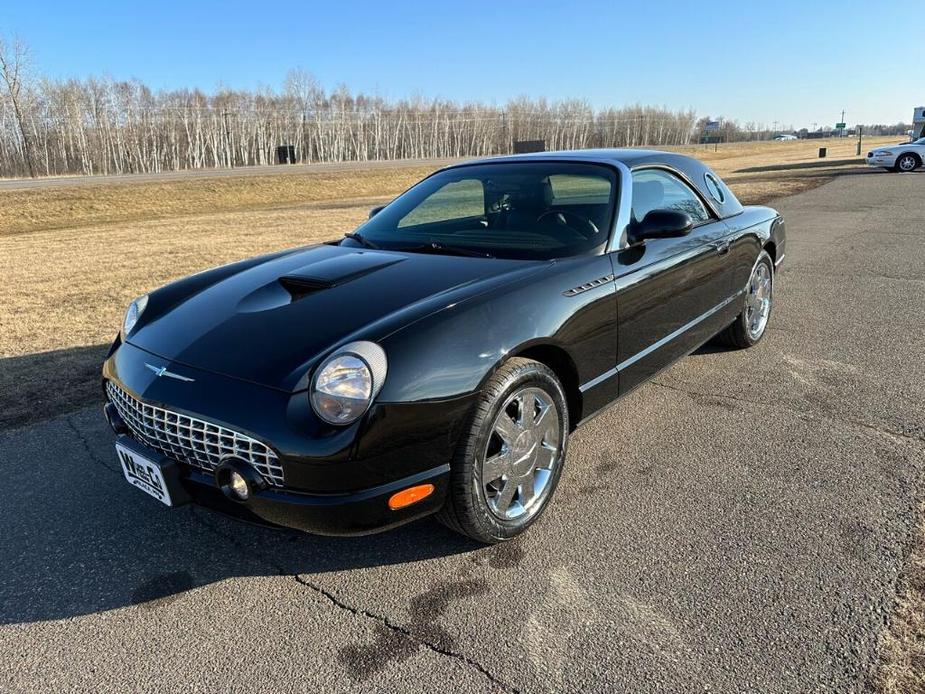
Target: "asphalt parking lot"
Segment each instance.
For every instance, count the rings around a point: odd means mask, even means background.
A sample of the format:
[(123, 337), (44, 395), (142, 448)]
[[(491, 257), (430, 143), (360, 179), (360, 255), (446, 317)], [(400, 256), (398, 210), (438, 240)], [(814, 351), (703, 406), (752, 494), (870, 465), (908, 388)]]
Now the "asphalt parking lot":
[(0, 435), (0, 683), (2, 691), (69, 690), (487, 691), (853, 691), (865, 689), (904, 554), (916, 529), (925, 476), (925, 360), (922, 356), (925, 319), (925, 174), (898, 175), (873, 172), (849, 176), (776, 205), (787, 216), (789, 240), (768, 335), (753, 351), (727, 352), (709, 346), (682, 361), (576, 433), (555, 503), (526, 537), (494, 548), (476, 547), (429, 520), (380, 536), (354, 539), (320, 538), (244, 525), (196, 508), (166, 509), (127, 485), (118, 470), (110, 433), (97, 407)]

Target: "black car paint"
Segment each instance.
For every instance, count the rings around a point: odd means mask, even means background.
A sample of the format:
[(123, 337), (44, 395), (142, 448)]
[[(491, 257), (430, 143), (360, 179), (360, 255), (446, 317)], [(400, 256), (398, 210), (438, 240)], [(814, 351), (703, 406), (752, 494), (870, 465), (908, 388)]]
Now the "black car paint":
[[(265, 489), (243, 509), (214, 492), (210, 475), (188, 469), (184, 483), (196, 501), (284, 525), (325, 533), (356, 533), (385, 528), (437, 510), (443, 502), (449, 465), (481, 386), (507, 358), (524, 354), (547, 362), (556, 370), (566, 389), (573, 424), (587, 419), (727, 326), (741, 310), (739, 298), (762, 247), (783, 259), (783, 220), (770, 208), (742, 207), (725, 186), (723, 202), (711, 198), (702, 178), (710, 169), (688, 157), (646, 151), (588, 152), (518, 157), (593, 160), (603, 165), (669, 168), (690, 183), (718, 217), (681, 238), (652, 240), (610, 252), (545, 261), (508, 260), (369, 250), (352, 241), (285, 251), (205, 272), (153, 291), (138, 326), (104, 363), (103, 374), (142, 401), (213, 421), (265, 442), (278, 451), (287, 489)], [(337, 428), (321, 421), (310, 408), (307, 390), (315, 365), (338, 346), (359, 339), (378, 341), (390, 359), (387, 381), (367, 414), (352, 425)], [(427, 501), (396, 513), (389, 511), (381, 494), (427, 478), (438, 488)], [(145, 365), (166, 366), (196, 379), (193, 384), (158, 377)]]

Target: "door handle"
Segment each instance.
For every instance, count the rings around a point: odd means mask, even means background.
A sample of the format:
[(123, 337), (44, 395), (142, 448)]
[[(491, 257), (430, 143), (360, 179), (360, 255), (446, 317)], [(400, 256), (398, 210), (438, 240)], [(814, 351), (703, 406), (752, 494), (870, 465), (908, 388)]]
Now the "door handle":
[(717, 253), (722, 255), (728, 253), (730, 246), (730, 240), (723, 240), (711, 244), (714, 249)]

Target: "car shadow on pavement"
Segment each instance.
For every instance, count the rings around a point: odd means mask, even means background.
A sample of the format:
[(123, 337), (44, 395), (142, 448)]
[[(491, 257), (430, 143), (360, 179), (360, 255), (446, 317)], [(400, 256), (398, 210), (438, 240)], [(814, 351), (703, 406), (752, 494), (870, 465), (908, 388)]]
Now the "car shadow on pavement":
[(476, 550), (480, 546), (449, 531), (428, 518), (384, 534), (352, 538), (331, 538), (251, 525), (192, 505), (170, 510), (125, 483), (113, 450), (114, 437), (95, 406), (28, 428), (0, 432), (0, 496), (3, 506), (0, 522), (0, 624), (56, 620), (136, 605), (154, 605), (173, 600), (187, 591), (232, 577), (318, 574), (419, 561)]

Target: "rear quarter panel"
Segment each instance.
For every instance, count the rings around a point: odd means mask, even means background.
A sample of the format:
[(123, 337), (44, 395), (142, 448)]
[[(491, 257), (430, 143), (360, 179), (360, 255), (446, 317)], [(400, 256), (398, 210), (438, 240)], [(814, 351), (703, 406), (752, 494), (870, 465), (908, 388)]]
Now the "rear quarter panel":
[(762, 248), (768, 246), (773, 261), (783, 258), (786, 242), (783, 218), (772, 208), (760, 206), (748, 206), (738, 215), (724, 220), (730, 231), (730, 254), (731, 274), (733, 285), (732, 290), (746, 287), (753, 267)]

